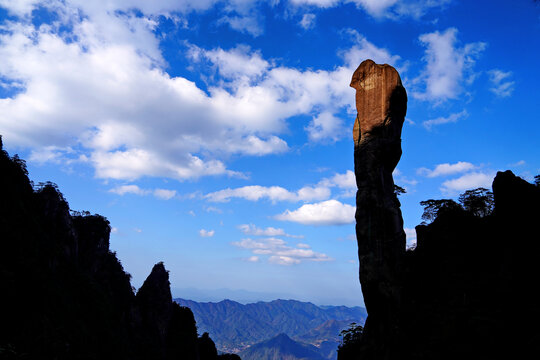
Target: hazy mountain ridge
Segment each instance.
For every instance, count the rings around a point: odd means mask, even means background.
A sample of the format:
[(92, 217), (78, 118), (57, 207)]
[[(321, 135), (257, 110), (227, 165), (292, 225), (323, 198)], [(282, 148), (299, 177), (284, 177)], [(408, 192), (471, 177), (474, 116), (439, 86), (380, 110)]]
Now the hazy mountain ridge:
[(239, 354), (243, 360), (324, 360), (325, 358), (319, 354), (318, 350), (315, 346), (307, 344), (302, 344), (291, 339), (285, 334), (282, 333), (270, 339), (250, 347)]
[[(269, 302), (259, 302), (244, 305), (227, 299), (216, 303), (197, 302), (178, 298), (174, 300), (183, 306), (189, 307), (193, 311), (200, 332), (206, 331), (210, 333), (215, 342), (218, 349), (225, 351), (240, 352), (246, 348), (274, 337), (279, 334), (286, 334), (292, 339), (314, 345), (320, 345), (325, 341), (334, 343), (333, 349), (337, 348), (340, 330), (349, 326), (350, 322), (364, 323), (366, 315), (365, 309), (361, 307), (331, 306), (320, 307), (311, 303), (292, 300), (276, 300)], [(329, 348), (327, 343), (325, 349)], [(335, 333), (331, 336), (334, 329)]]

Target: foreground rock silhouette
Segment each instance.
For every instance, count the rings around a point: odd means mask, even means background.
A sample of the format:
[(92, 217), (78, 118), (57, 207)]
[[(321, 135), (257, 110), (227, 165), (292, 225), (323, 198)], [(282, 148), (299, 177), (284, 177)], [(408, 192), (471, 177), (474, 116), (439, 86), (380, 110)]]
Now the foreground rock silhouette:
[(360, 341), (338, 353), (338, 359), (384, 360), (389, 359), (505, 359), (536, 358), (540, 356), (540, 303), (536, 295), (539, 275), (540, 236), (537, 223), (540, 218), (540, 188), (517, 177), (509, 171), (498, 173), (493, 183), (495, 206), (493, 214), (483, 217), (475, 216), (459, 207), (441, 212), (431, 224), (417, 226), (417, 248), (406, 252), (402, 217), (391, 174), (401, 156), (400, 135), (406, 111), (406, 92), (395, 69), (388, 65), (378, 65), (366, 59), (354, 73), (351, 86), (355, 88), (358, 114), (353, 131), (357, 195), (356, 228), (360, 266), (360, 279), (368, 316)]
[(0, 327), (0, 359), (157, 359), (214, 360), (219, 358), (214, 344), (206, 333), (199, 339), (192, 311), (172, 301), (168, 273), (162, 263), (157, 263), (136, 295), (130, 284), (130, 275), (125, 272), (115, 254), (109, 250), (110, 224), (103, 216), (77, 213), (71, 216), (68, 204), (54, 184), (41, 184), (35, 189), (29, 180), (24, 161), (16, 156), (10, 158), (3, 149), (0, 135), (0, 282), (1, 286)]

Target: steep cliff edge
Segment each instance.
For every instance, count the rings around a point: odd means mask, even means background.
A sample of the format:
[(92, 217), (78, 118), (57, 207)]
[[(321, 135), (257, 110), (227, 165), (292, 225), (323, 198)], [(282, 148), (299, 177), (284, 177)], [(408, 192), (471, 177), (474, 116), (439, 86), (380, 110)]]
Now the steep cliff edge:
[(540, 354), (540, 303), (535, 295), (540, 269), (538, 262), (540, 239), (537, 222), (540, 217), (540, 188), (518, 178), (508, 171), (498, 173), (493, 183), (495, 206), (492, 215), (478, 217), (459, 207), (440, 212), (432, 224), (417, 226), (417, 248), (406, 252), (400, 205), (394, 191), (392, 172), (401, 156), (400, 136), (406, 109), (406, 92), (395, 69), (366, 60), (362, 63), (353, 75), (351, 86), (355, 88), (358, 114), (353, 131), (357, 196), (356, 227), (360, 265), (360, 279), (368, 316), (362, 336), (352, 351), (338, 353), (339, 360), (358, 359), (451, 359), (474, 358), (479, 359), (518, 358)]
[(70, 214), (69, 205), (54, 184), (48, 183), (34, 187), (29, 180), (24, 161), (16, 156), (11, 157), (3, 150), (0, 136), (0, 282), (1, 286), (0, 327), (0, 359), (176, 359), (195, 360), (218, 359), (215, 346), (206, 334), (198, 340), (193, 312), (172, 302), (168, 273), (161, 262), (156, 265), (136, 295), (132, 289), (129, 274), (125, 273), (115, 254), (109, 250), (110, 224), (103, 216), (76, 213)]

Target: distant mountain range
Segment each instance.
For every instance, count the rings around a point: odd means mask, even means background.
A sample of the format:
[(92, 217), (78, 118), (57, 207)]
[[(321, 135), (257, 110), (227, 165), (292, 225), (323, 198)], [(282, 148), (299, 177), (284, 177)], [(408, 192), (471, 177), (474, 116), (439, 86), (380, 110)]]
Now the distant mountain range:
[(298, 343), (282, 333), (273, 338), (257, 344), (246, 349), (239, 354), (243, 360), (322, 360), (326, 359), (319, 353), (319, 349), (312, 345)]
[[(294, 300), (276, 300), (269, 302), (259, 302), (244, 305), (227, 299), (216, 303), (211, 302), (205, 303), (177, 298), (176, 302), (191, 309), (197, 322), (199, 333), (209, 332), (219, 351), (239, 353), (244, 360), (256, 359), (260, 360), (277, 359), (274, 355), (282, 351), (286, 352), (292, 349), (307, 349), (316, 353), (318, 357), (304, 357), (307, 359), (335, 359), (340, 332), (354, 322), (363, 324), (367, 315), (366, 310), (361, 307), (331, 306), (320, 307), (308, 302), (302, 302)], [(304, 358), (298, 357), (286, 357), (292, 360)], [(301, 351), (295, 354), (300, 355), (306, 353)]]

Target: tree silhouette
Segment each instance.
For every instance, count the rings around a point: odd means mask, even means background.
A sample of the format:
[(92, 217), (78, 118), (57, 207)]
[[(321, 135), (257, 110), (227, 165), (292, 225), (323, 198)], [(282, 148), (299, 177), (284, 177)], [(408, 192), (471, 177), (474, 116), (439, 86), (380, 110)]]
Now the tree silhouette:
[(534, 182), (536, 186), (540, 187), (540, 173), (538, 176), (537, 174), (534, 178)]
[(421, 201), (419, 205), (424, 206), (424, 211), (421, 217), (424, 221), (432, 221), (439, 215), (441, 211), (449, 211), (458, 209), (462, 209), (460, 205), (453, 200), (449, 199), (442, 199), (438, 200), (430, 199), (429, 200)]
[(402, 194), (406, 193), (406, 189), (400, 186), (394, 184), (394, 191), (397, 196), (398, 196)]
[(363, 327), (356, 323), (354, 322), (350, 324), (348, 329), (341, 331), (340, 335), (342, 338), (341, 344), (339, 346), (340, 349), (354, 344), (359, 342), (363, 331)]
[(483, 217), (488, 215), (492, 213), (494, 205), (494, 200), (492, 192), (485, 188), (480, 187), (475, 189), (469, 190), (459, 196), (459, 202), (463, 207), (466, 211), (476, 216)]

